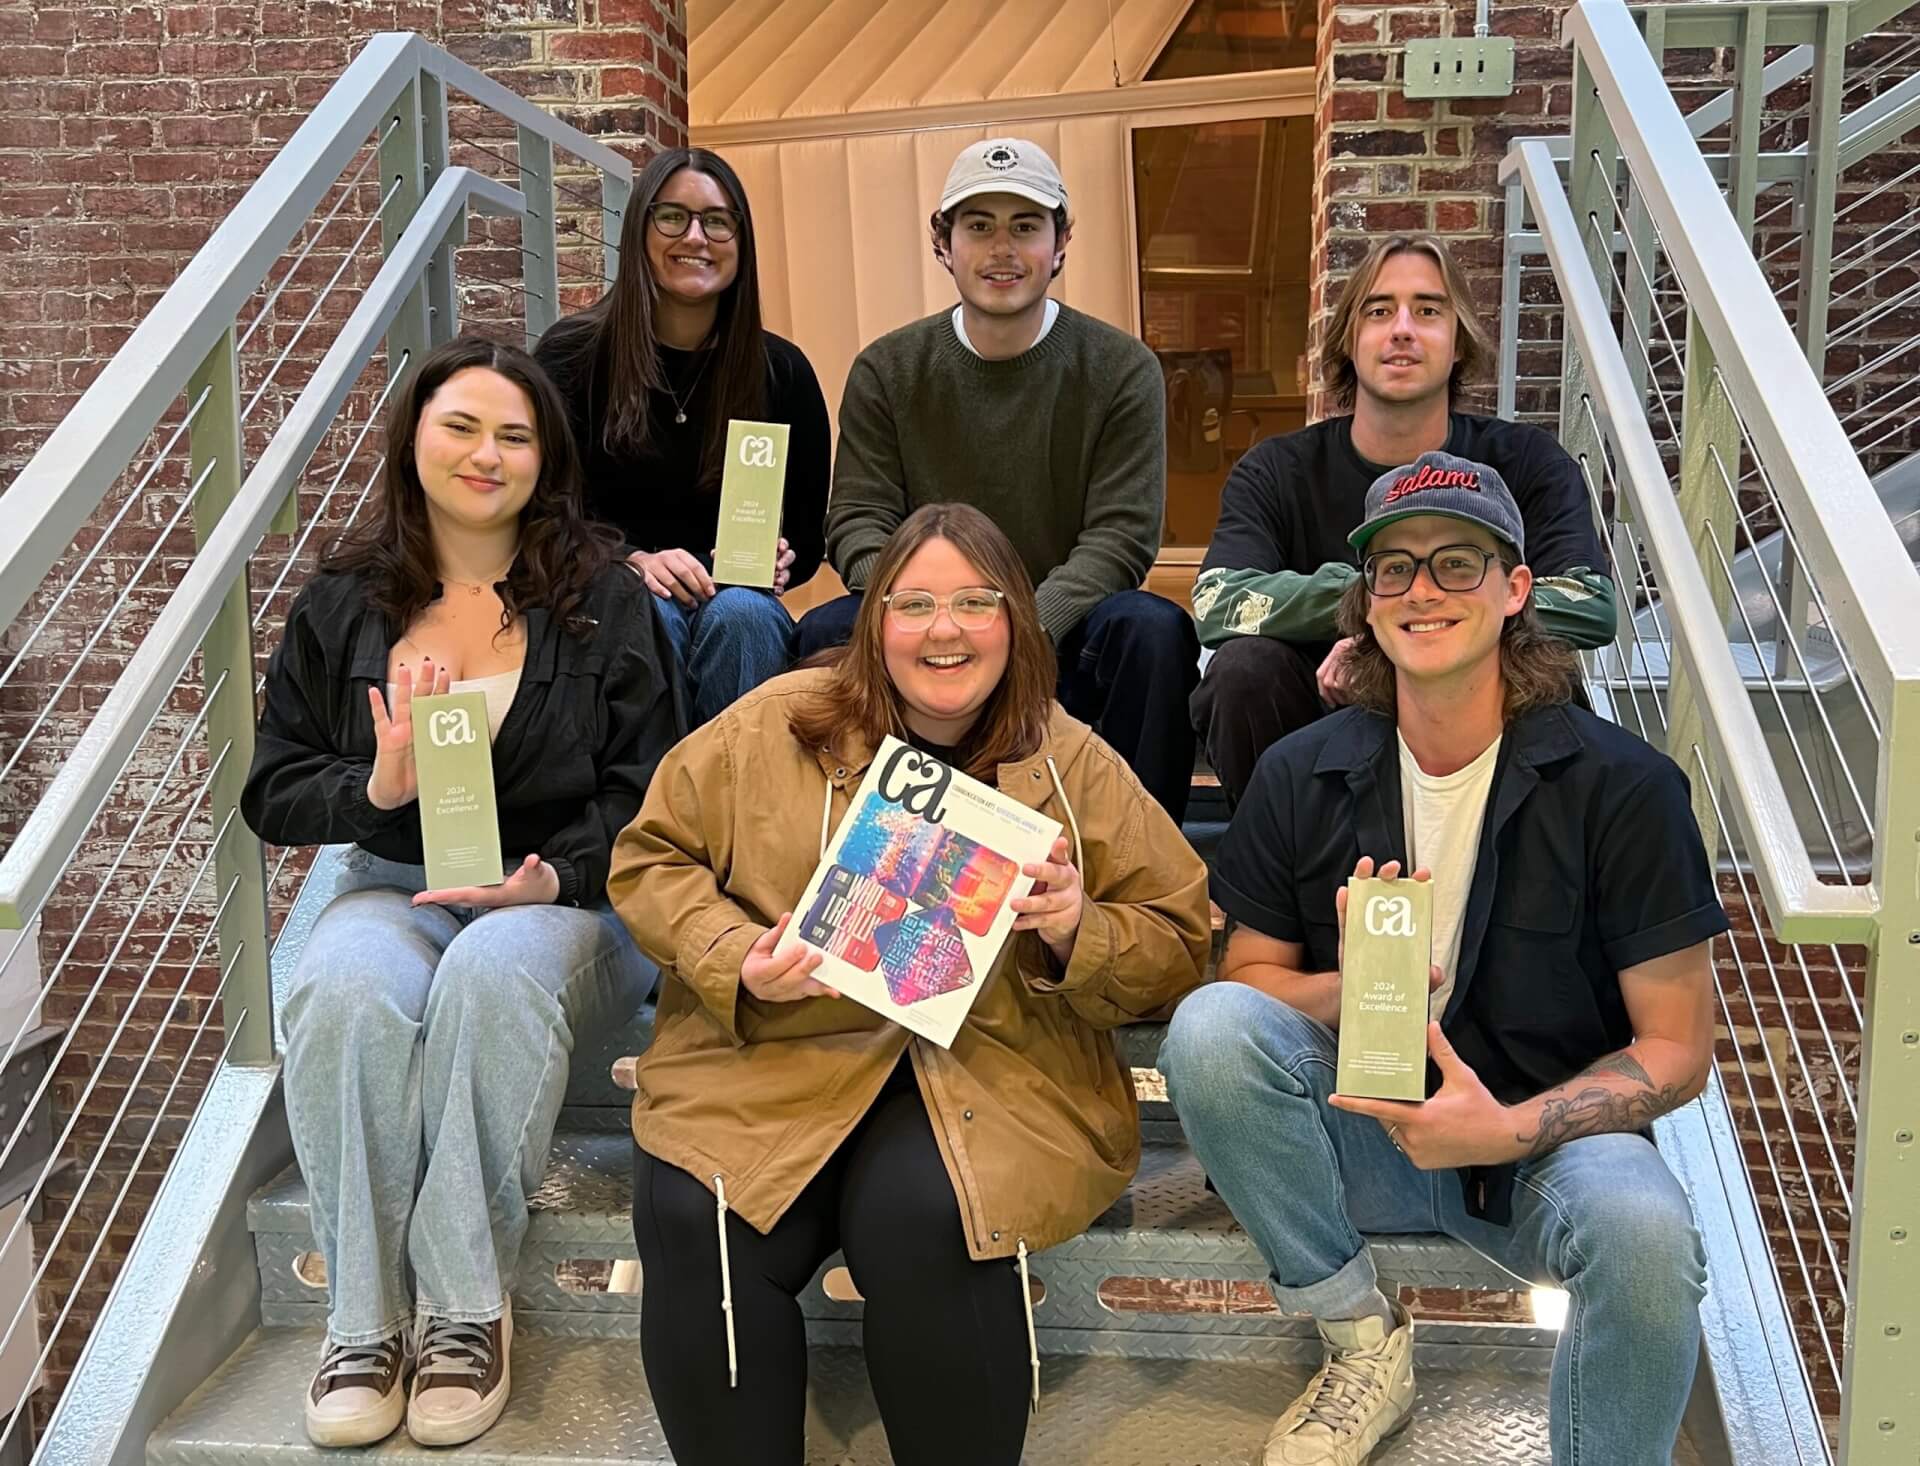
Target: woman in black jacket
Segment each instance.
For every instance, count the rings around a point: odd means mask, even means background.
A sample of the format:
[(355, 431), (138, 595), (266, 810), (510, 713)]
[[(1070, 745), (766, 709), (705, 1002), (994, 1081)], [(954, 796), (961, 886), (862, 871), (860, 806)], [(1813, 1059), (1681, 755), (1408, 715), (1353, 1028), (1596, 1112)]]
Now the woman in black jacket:
[[(380, 494), (369, 522), (332, 544), (293, 607), (272, 662), (242, 812), (257, 835), (276, 846), (352, 841), (344, 875), (308, 937), (284, 1003), (286, 1104), (331, 1290), (328, 1339), (305, 1402), (307, 1430), (317, 1445), (370, 1444), (391, 1432), (404, 1414), (416, 1442), (444, 1445), (472, 1439), (497, 1420), (510, 1388), (508, 1289), (564, 1091), (574, 1034), (629, 1019), (654, 976), (604, 899), (612, 840), (635, 815), (656, 764), (684, 728), (669, 649), (645, 585), (580, 510), (576, 452), (556, 388), (524, 352), (463, 337), (425, 357), (395, 397)], [(427, 890), (413, 756), (412, 698), (452, 689), (485, 693), (506, 880), (496, 886)]]
[[(619, 275), (600, 302), (548, 329), (535, 352), (560, 386), (581, 453), (588, 511), (622, 531), (633, 564), (655, 596), (687, 687), (692, 723), (704, 723), (743, 694), (789, 667), (794, 624), (777, 597), (813, 576), (823, 557), (831, 436), (825, 402), (812, 367), (798, 346), (762, 327), (753, 219), (741, 180), (721, 157), (704, 149), (674, 148), (657, 153), (636, 177), (621, 230)], [(789, 424), (778, 558), (772, 591), (716, 582), (714, 556), (728, 425), (734, 419)]]

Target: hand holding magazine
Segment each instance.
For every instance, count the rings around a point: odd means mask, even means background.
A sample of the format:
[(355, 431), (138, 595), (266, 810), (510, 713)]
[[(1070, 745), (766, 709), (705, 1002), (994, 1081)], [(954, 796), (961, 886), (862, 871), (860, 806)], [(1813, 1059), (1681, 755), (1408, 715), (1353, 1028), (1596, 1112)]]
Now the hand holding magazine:
[(1047, 860), (1060, 824), (895, 738), (883, 742), (796, 908), (781, 950), (801, 944), (824, 955), (813, 978), (943, 1047), (950, 1046), (1007, 939), (1016, 915), (1010, 904), (1034, 885), (1021, 867)]

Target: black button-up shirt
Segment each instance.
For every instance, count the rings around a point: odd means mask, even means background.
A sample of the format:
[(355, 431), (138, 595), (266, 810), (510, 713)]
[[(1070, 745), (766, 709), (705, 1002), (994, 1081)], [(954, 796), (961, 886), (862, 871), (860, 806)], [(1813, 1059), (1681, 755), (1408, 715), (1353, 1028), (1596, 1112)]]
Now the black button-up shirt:
[[(1441, 1021), (1450, 1043), (1502, 1103), (1519, 1103), (1559, 1084), (1635, 1037), (1617, 976), (1627, 968), (1701, 942), (1729, 928), (1689, 801), (1689, 783), (1677, 765), (1633, 734), (1573, 706), (1531, 709), (1506, 726), (1465, 909), (1455, 983)], [(1406, 863), (1402, 792), (1394, 721), (1350, 707), (1280, 741), (1263, 755), (1221, 848), (1212, 881), (1213, 897), (1231, 919), (1275, 939), (1304, 945), (1303, 970), (1331, 971), (1339, 964), (1335, 896), (1362, 855)], [(1494, 1220), (1504, 1220), (1512, 1168), (1473, 1168), (1467, 1196)]]
[[(491, 748), (503, 854), (508, 871), (534, 852), (557, 870), (561, 905), (602, 901), (614, 838), (636, 814), (658, 761), (686, 729), (670, 646), (643, 581), (619, 562), (601, 571), (581, 610), (586, 622), (577, 632), (562, 630), (543, 607), (526, 611), (526, 653), (518, 689)], [(400, 634), (385, 614), (370, 607), (357, 574), (319, 574), (299, 593), (269, 667), (254, 758), (241, 798), (242, 816), (260, 839), (282, 846), (351, 841), (389, 860), (420, 864), (423, 854), (417, 804), (381, 811), (366, 794), (376, 747), (367, 688), (385, 688), (391, 648)]]

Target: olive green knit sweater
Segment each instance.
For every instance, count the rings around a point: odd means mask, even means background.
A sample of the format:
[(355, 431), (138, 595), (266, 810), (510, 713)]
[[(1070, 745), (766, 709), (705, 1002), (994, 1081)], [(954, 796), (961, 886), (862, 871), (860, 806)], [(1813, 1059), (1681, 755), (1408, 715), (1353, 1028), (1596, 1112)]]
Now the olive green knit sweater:
[(1007, 533), (1036, 584), (1041, 622), (1057, 642), (1110, 593), (1140, 587), (1160, 547), (1165, 498), (1164, 395), (1156, 359), (1142, 342), (1085, 314), (1063, 307), (1052, 329), (1026, 353), (1004, 360), (983, 360), (958, 339), (948, 310), (881, 336), (855, 359), (844, 394), (826, 537), (830, 561), (850, 588), (861, 590), (886, 538), (915, 508), (933, 502), (964, 501), (984, 511)]

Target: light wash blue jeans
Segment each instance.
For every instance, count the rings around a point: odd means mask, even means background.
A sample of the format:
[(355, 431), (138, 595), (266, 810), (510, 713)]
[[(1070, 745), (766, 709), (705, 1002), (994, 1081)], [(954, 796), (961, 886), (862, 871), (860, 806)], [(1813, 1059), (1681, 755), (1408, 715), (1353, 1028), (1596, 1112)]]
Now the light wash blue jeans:
[(655, 599), (688, 691), (689, 712), (693, 726), (704, 724), (761, 683), (788, 670), (792, 659), (794, 622), (778, 598), (768, 591), (750, 587), (722, 586), (713, 598), (691, 610), (673, 599)]
[(468, 907), (411, 906), (410, 896), (425, 888), (424, 870), (354, 850), (338, 888), (307, 939), (283, 1005), (286, 1097), (293, 1142), (309, 1190), (314, 1235), (328, 1267), (331, 1338), (349, 1346), (382, 1340), (419, 1312), (479, 1323), (501, 1316), (564, 1094), (575, 1034), (630, 1019), (656, 975), (611, 910), (524, 905), (480, 913)]
[(1696, 1364), (1706, 1269), (1687, 1198), (1651, 1143), (1634, 1134), (1606, 1134), (1576, 1139), (1519, 1168), (1510, 1227), (1469, 1216), (1457, 1171), (1420, 1171), (1392, 1145), (1378, 1121), (1330, 1107), (1338, 1047), (1330, 1029), (1247, 985), (1222, 981), (1194, 992), (1178, 1007), (1159, 1060), (1169, 1091), (1196, 1152), (1221, 1195), (1258, 1245), (1271, 1270), (1271, 1288), (1281, 1308), (1325, 1318), (1353, 1317), (1377, 1287), (1373, 1263), (1360, 1233), (1442, 1232), (1463, 1241), (1525, 1280), (1567, 1289), (1571, 1304), (1552, 1367), (1550, 1436), (1556, 1466), (1669, 1466)]

